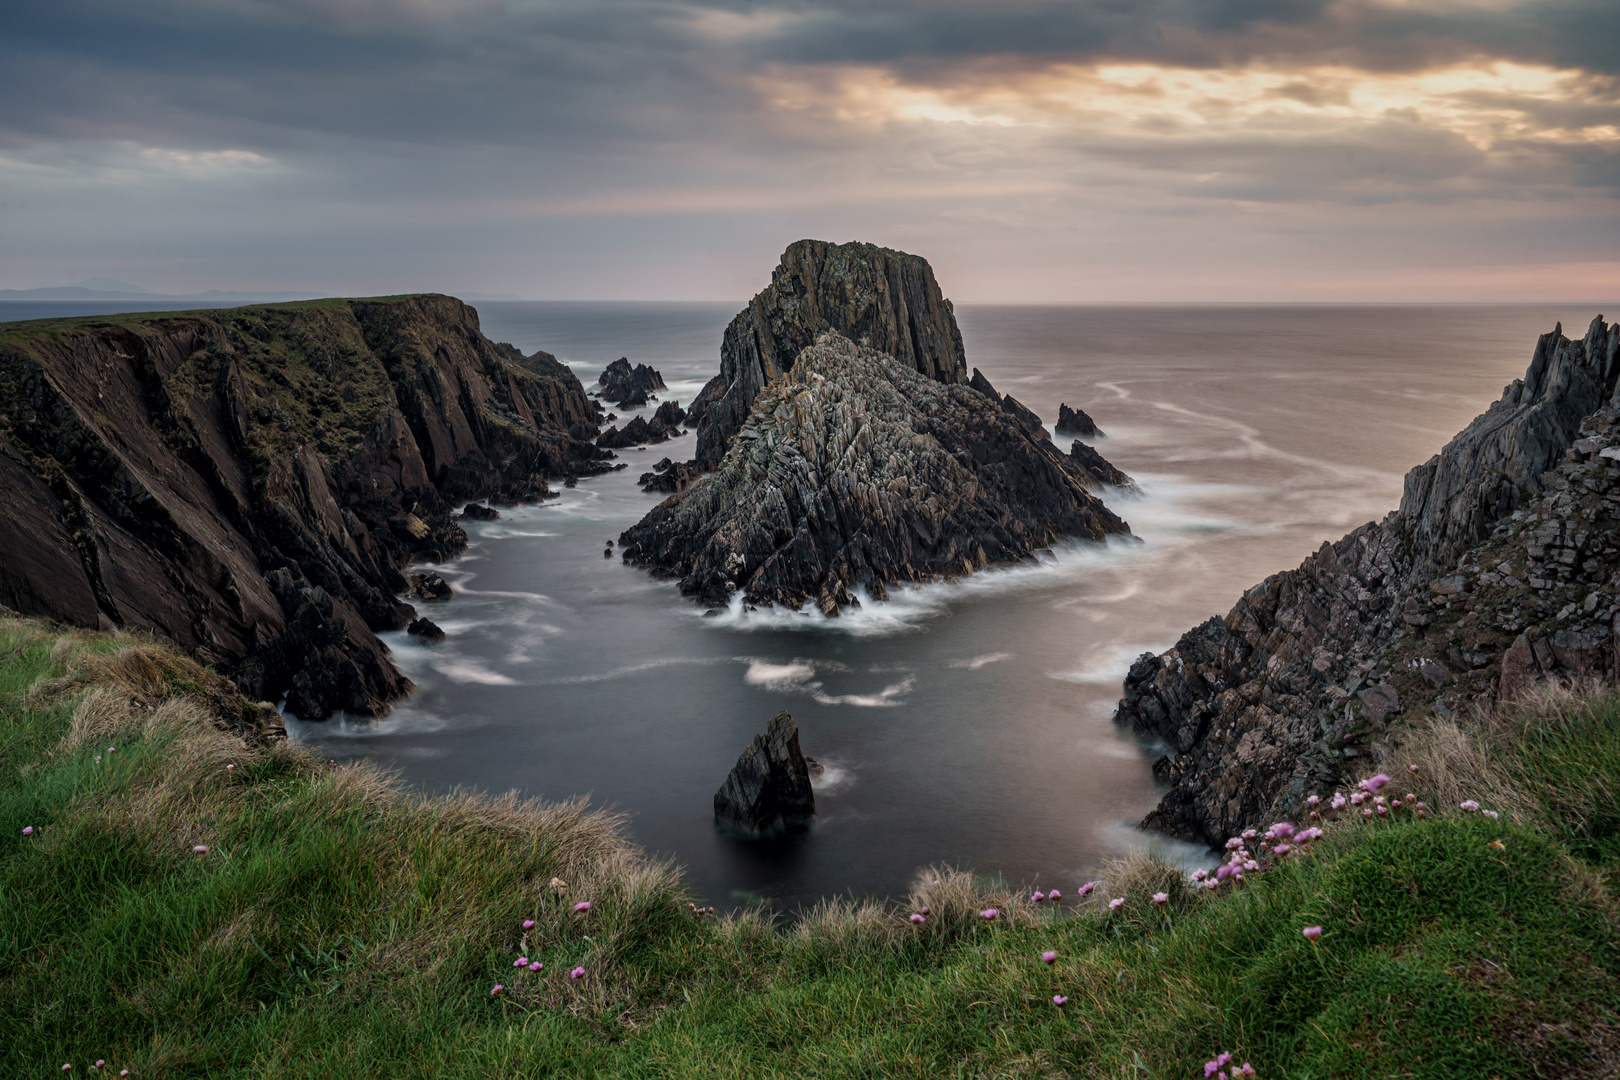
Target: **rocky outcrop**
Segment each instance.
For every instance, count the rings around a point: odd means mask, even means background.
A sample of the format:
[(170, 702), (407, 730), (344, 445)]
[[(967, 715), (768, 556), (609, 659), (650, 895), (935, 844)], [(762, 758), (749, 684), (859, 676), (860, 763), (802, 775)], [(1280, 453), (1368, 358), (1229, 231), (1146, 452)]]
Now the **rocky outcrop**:
[(1216, 844), (1261, 819), (1297, 814), (1300, 801), (1388, 752), (1402, 719), (1512, 695), (1549, 674), (1614, 673), (1620, 605), (1620, 403), (1616, 400), (1620, 332), (1599, 317), (1580, 341), (1567, 340), (1558, 329), (1540, 339), (1526, 375), (1430, 461), (1409, 472), (1400, 509), (1322, 548), (1298, 568), (1274, 575), (1248, 591), (1228, 615), (1192, 630), (1161, 657), (1146, 653), (1131, 666), (1118, 712), (1118, 721), (1168, 749), (1154, 770), (1170, 789), (1143, 824), (1176, 836)]
[(767, 733), (755, 737), (741, 755), (714, 798), (715, 820), (724, 827), (749, 837), (769, 836), (809, 825), (816, 813), (807, 760), (801, 752), (797, 725), (788, 713), (782, 712), (769, 720)]
[(678, 399), (671, 399), (662, 402), (654, 414), (653, 423), (661, 425), (673, 435), (678, 433), (677, 429), (687, 420), (687, 412), (680, 407)]
[(829, 616), (855, 601), (854, 589), (884, 599), (890, 583), (928, 581), (970, 573), (992, 562), (1019, 559), (1066, 536), (1097, 540), (1129, 530), (1090, 490), (1091, 484), (1047, 439), (1037, 437), (995, 397), (962, 384), (938, 381), (830, 331), (801, 353), (788, 372), (766, 387), (714, 473), (660, 504), (620, 538), (622, 555), (631, 563), (681, 578), (682, 592), (714, 605), (742, 589), (751, 602), (798, 607), (810, 600)]
[(678, 426), (669, 424), (656, 413), (651, 422), (640, 416), (635, 417), (621, 429), (615, 425), (597, 437), (596, 446), (609, 449), (621, 449), (639, 445), (663, 443), (680, 434)]
[(647, 405), (653, 392), (667, 389), (659, 371), (641, 363), (632, 368), (627, 358), (621, 357), (604, 369), (598, 379), (599, 396), (625, 409), (636, 409)]
[(1097, 483), (1119, 488), (1139, 495), (1140, 489), (1133, 479), (1108, 461), (1092, 447), (1076, 439), (1072, 442), (1068, 458), (1072, 468), (1082, 472)]
[(769, 284), (726, 328), (722, 342), (720, 374), (695, 399), (687, 422), (698, 428), (697, 459), (709, 464), (724, 457), (730, 438), (743, 427), (756, 398), (767, 383), (791, 369), (799, 355), (825, 331), (835, 331), (859, 345), (873, 349), (932, 380), (950, 384), (966, 383), (968, 376), (962, 340), (950, 302), (945, 299), (925, 258), (863, 243), (837, 244), (803, 239), (788, 247)]
[(1105, 437), (1103, 432), (1099, 430), (1093, 420), (1082, 410), (1071, 410), (1065, 403), (1061, 403), (1055, 428), (1057, 432), (1083, 438), (1096, 438)]
[(606, 455), (570, 431), (595, 432), (597, 408), (568, 369), (543, 352), (528, 356), (482, 337), (474, 310), (449, 297), (428, 295), (385, 300), (330, 301), (206, 312), (16, 323), (0, 331), (0, 492), (9, 511), (0, 522), (0, 605), (70, 623), (153, 633), (225, 671), (255, 700), (287, 693), (288, 710), (310, 720), (339, 709), (378, 714), (411, 688), (372, 631), (405, 628), (415, 613), (395, 596), (408, 588), (402, 570), (416, 560), (449, 558), (467, 544), (451, 509), (472, 499), (531, 500), (548, 494), (545, 478), (600, 472)]
[(1040, 417), (1010, 394), (1004, 395), (999, 394), (987, 378), (975, 367), (968, 385), (999, 403), (1002, 409), (1030, 436), (1037, 439), (1049, 439)]
[(704, 471), (695, 460), (683, 463), (677, 463), (666, 457), (655, 464), (652, 471), (641, 475), (638, 479), (638, 483), (644, 490), (668, 493), (683, 491), (704, 476)]

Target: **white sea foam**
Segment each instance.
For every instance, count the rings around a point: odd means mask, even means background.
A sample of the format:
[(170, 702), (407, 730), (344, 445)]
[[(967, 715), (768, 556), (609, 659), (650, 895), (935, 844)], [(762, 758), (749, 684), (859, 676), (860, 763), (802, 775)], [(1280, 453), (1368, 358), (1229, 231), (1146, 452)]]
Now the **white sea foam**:
[(543, 685), (566, 685), (608, 682), (666, 667), (681, 665), (709, 665), (735, 662), (736, 658), (724, 657), (669, 657), (623, 666), (602, 672), (548, 678), (538, 681)]
[(819, 704), (879, 708), (899, 705), (915, 684), (915, 676), (909, 673), (902, 679), (886, 686), (876, 693), (856, 693), (836, 694), (828, 692), (824, 680), (817, 678), (818, 670), (847, 671), (847, 666), (833, 662), (812, 662), (797, 660), (788, 663), (740, 657), (749, 664), (743, 676), (745, 683), (781, 693), (800, 693), (809, 696)]
[(812, 774), (811, 779), (812, 787), (816, 794), (825, 796), (836, 792), (851, 785), (855, 778), (855, 770), (851, 767), (833, 760), (817, 759), (823, 771), (818, 775)]
[(1047, 673), (1051, 678), (1082, 685), (1118, 685), (1124, 678), (1134, 660), (1144, 652), (1160, 653), (1170, 646), (1151, 644), (1120, 644), (1100, 645), (1093, 648), (1087, 661), (1072, 669)]
[(431, 661), (432, 668), (453, 682), (497, 686), (519, 685), (516, 679), (489, 669), (485, 664), (473, 659), (461, 657), (437, 657)]
[(806, 682), (814, 677), (815, 671), (812, 665), (801, 663), (775, 664), (757, 661), (750, 663), (743, 680), (750, 685), (761, 686), (773, 689), (782, 689)]
[(969, 658), (952, 660), (948, 662), (947, 667), (973, 670), (977, 670), (991, 664), (1010, 659), (1013, 654), (1008, 652), (995, 652)]

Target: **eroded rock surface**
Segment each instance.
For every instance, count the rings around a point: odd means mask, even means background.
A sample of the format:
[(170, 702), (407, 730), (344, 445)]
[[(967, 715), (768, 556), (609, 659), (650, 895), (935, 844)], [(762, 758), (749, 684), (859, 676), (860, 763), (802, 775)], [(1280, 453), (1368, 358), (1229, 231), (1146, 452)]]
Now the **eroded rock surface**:
[(1432, 459), (1408, 473), (1400, 510), (1323, 547), (1297, 569), (1275, 574), (1246, 592), (1229, 614), (1189, 631), (1169, 653), (1139, 657), (1127, 677), (1117, 719), (1169, 749), (1154, 771), (1171, 788), (1143, 825), (1212, 845), (1263, 819), (1298, 815), (1303, 797), (1331, 789), (1343, 774), (1389, 753), (1402, 719), (1513, 695), (1549, 674), (1615, 674), (1615, 636), (1620, 620), (1620, 401), (1616, 401), (1620, 332), (1599, 317), (1582, 340), (1570, 341), (1558, 329), (1540, 339), (1526, 375)]
[(855, 600), (853, 589), (884, 599), (888, 584), (967, 574), (992, 562), (1023, 558), (1065, 536), (1097, 540), (1129, 530), (1092, 492), (1093, 481), (1043, 437), (1037, 437), (996, 397), (963, 384), (937, 381), (871, 349), (860, 348), (837, 333), (826, 333), (763, 392), (714, 473), (667, 499), (619, 539), (626, 560), (681, 579), (682, 592), (716, 605), (741, 588), (751, 602), (798, 607), (810, 600), (829, 616)]
[(1105, 437), (1103, 432), (1098, 429), (1094, 421), (1083, 410), (1071, 409), (1064, 403), (1060, 403), (1058, 416), (1055, 426), (1055, 431), (1083, 438), (1092, 438)]
[(825, 331), (835, 331), (859, 345), (893, 357), (899, 363), (933, 380), (952, 384), (968, 382), (965, 354), (951, 303), (944, 298), (927, 261), (919, 256), (862, 243), (838, 244), (803, 239), (788, 247), (769, 284), (724, 330), (720, 374), (706, 386), (689, 410), (688, 423), (698, 427), (697, 460), (712, 464), (724, 457), (730, 438), (742, 428), (760, 391), (773, 379), (791, 369), (799, 355)]
[(599, 394), (603, 399), (611, 402), (624, 409), (636, 409), (647, 405), (653, 392), (667, 389), (659, 372), (648, 365), (638, 363), (633, 369), (627, 358), (622, 357), (606, 367), (598, 379)]
[(528, 356), (482, 336), (474, 310), (449, 297), (428, 295), (386, 300), (337, 301), (179, 314), (53, 320), (7, 325), (0, 333), (0, 525), (0, 605), (78, 625), (151, 632), (229, 673), (254, 700), (289, 693), (287, 709), (310, 720), (339, 709), (378, 714), (411, 688), (372, 631), (405, 628), (416, 614), (396, 596), (408, 587), (402, 570), (415, 561), (450, 558), (467, 544), (452, 508), (473, 499), (532, 500), (548, 493), (546, 478), (599, 473), (606, 455), (572, 432), (595, 433), (599, 411), (570, 371), (544, 352)]
[(797, 725), (788, 713), (782, 712), (770, 719), (766, 734), (756, 736), (741, 755), (714, 798), (715, 819), (723, 826), (748, 836), (767, 836), (810, 824), (815, 815), (815, 804), (808, 763), (801, 750)]

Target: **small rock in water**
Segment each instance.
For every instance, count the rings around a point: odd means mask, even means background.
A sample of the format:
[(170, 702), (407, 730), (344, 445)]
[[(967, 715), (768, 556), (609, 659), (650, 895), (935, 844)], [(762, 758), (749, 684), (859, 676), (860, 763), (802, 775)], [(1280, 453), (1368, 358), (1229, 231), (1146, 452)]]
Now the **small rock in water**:
[(564, 488), (576, 488), (578, 484), (578, 477), (571, 475), (564, 480)]
[(769, 721), (767, 733), (759, 736), (746, 748), (713, 799), (717, 823), (751, 837), (767, 836), (807, 826), (814, 817), (815, 807), (808, 763), (800, 748), (797, 725), (789, 714), (783, 711)]
[(451, 588), (438, 573), (430, 572), (411, 575), (409, 580), (411, 587), (407, 594), (410, 598), (432, 601), (442, 601), (450, 599), (452, 595)]
[(1089, 438), (1106, 437), (1091, 418), (1082, 410), (1072, 410), (1064, 403), (1060, 405), (1055, 430)]
[(419, 617), (407, 626), (407, 632), (412, 635), (420, 637), (424, 642), (433, 643), (444, 640), (446, 636), (445, 631), (426, 617)]
[(603, 557), (610, 559), (613, 553), (611, 547), (603, 550)]
[(489, 521), (497, 520), (501, 517), (498, 511), (490, 507), (476, 503), (469, 503), (463, 508), (461, 515), (462, 519)]

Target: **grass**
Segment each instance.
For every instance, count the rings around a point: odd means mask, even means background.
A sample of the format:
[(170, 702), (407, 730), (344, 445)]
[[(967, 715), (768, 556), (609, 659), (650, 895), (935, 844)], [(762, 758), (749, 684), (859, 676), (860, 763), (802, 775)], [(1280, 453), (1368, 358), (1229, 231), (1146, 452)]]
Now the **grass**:
[[(948, 870), (925, 871), (903, 903), (827, 904), (785, 927), (753, 911), (718, 920), (693, 916), (679, 875), (626, 844), (619, 820), (583, 807), (461, 795), (413, 798), (372, 767), (333, 768), (289, 746), (250, 747), (225, 730), (234, 707), (207, 673), (149, 643), (0, 618), (0, 1076), (83, 1075), (98, 1058), (137, 1077), (1203, 1077), (1203, 1063), (1226, 1049), (1266, 1078), (1614, 1076), (1620, 1065), (1615, 904), (1620, 697), (1600, 689), (1421, 733), (1391, 758), (1421, 766), (1410, 786), (1439, 808), (1469, 796), (1505, 811), (1499, 821), (1454, 810), (1426, 820), (1338, 822), (1316, 848), (1218, 897), (1147, 858), (1112, 867), (1100, 892), (1126, 898), (1112, 915), (1100, 895), (1056, 913)], [(544, 962), (539, 974), (512, 967), (519, 954)], [(930, 915), (919, 929), (904, 918), (926, 904)], [(1326, 928), (1315, 944), (1300, 934), (1307, 924)]]

